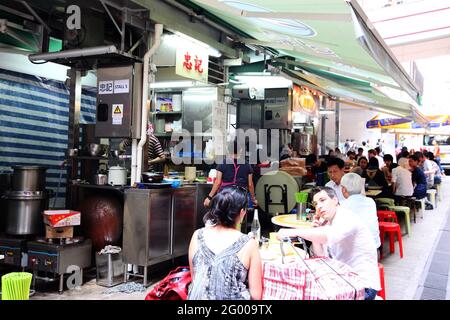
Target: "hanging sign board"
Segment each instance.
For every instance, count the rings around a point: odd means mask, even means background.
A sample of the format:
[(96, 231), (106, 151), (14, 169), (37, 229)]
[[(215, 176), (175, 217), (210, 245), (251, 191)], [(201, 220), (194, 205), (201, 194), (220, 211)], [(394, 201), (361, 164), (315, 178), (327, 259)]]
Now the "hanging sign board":
[(317, 116), (318, 111), (319, 99), (317, 95), (313, 95), (308, 89), (304, 88), (294, 85), (293, 90), (293, 112), (302, 112), (310, 115)]
[(176, 74), (181, 76), (199, 81), (204, 83), (208, 83), (208, 59), (209, 57), (205, 49), (198, 47), (192, 46), (188, 48), (186, 47), (181, 48), (177, 48), (176, 55)]

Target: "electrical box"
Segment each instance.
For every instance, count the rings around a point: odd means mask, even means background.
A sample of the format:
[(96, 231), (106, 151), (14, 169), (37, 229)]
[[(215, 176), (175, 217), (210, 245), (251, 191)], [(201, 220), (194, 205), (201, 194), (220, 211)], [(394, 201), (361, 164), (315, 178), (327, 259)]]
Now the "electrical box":
[(263, 120), (263, 128), (272, 129), (292, 129), (292, 94), (291, 89), (287, 88), (266, 88), (265, 91), (264, 107)]
[(142, 93), (142, 63), (136, 63), (132, 65), (101, 68), (97, 69), (97, 103), (95, 133), (95, 137), (114, 138), (139, 138), (141, 133)]

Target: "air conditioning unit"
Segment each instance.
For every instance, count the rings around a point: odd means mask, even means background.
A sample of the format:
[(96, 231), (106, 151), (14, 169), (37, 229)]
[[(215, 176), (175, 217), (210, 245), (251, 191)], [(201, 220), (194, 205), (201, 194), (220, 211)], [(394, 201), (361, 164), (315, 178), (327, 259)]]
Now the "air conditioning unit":
[(259, 88), (247, 86), (234, 86), (232, 90), (232, 95), (234, 98), (241, 99), (259, 100), (263, 100), (264, 98), (264, 88)]

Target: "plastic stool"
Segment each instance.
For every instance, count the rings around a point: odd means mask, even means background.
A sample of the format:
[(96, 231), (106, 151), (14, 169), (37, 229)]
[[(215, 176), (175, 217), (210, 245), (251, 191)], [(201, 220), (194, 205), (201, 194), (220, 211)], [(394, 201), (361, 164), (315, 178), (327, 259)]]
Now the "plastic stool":
[(391, 205), (391, 206), (395, 205), (395, 203), (394, 199), (390, 198), (377, 198), (375, 199), (374, 199), (377, 205)]
[(403, 258), (403, 247), (401, 231), (400, 225), (398, 223), (388, 222), (379, 222), (380, 232), (381, 248), (380, 259), (384, 258), (383, 257), (383, 252), (382, 248), (384, 243), (385, 233), (389, 233), (390, 247), (390, 253), (395, 253), (395, 242), (394, 235), (397, 234), (397, 236), (399, 244), (400, 253), (400, 257)]
[(441, 188), (441, 184), (435, 184), (434, 186), (437, 192), (437, 199), (440, 201), (442, 201)]
[(412, 213), (413, 217), (414, 223), (416, 223), (416, 211), (415, 202), (416, 198), (412, 196), (399, 196), (399, 201), (398, 201), (400, 206), (406, 206), (410, 208), (410, 213)]
[(384, 300), (386, 300), (385, 291), (384, 271), (384, 268), (382, 264), (378, 263), (379, 274), (380, 278), (381, 289), (382, 290), (378, 291), (377, 296), (381, 297)]
[(394, 211), (386, 210), (377, 210), (377, 214), (379, 222), (393, 222), (398, 223), (398, 220), (395, 212)]
[(433, 209), (437, 208), (436, 193), (438, 192), (434, 189), (429, 189), (425, 192), (427, 192), (428, 199), (432, 204), (433, 205)]
[(409, 235), (411, 231), (410, 220), (410, 208), (406, 206), (390, 206), (389, 209), (390, 210), (395, 212), (398, 217), (398, 213), (402, 213), (404, 216), (406, 233)]
[(422, 219), (424, 218), (425, 204), (425, 198), (421, 198), (423, 199), (416, 199), (415, 202), (419, 202), (420, 204), (421, 217)]

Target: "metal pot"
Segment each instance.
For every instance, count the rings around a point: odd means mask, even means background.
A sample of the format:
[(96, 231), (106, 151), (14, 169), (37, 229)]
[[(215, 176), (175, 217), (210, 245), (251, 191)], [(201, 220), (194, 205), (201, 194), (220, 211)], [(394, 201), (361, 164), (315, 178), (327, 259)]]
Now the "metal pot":
[(119, 166), (113, 166), (109, 168), (108, 177), (108, 184), (113, 185), (126, 185), (127, 183), (127, 172), (126, 168)]
[(91, 156), (101, 156), (106, 153), (106, 146), (101, 144), (91, 143), (87, 145), (87, 153)]
[(45, 178), (47, 168), (42, 166), (14, 166), (13, 168), (14, 170), (12, 180), (12, 190), (17, 191), (44, 191), (46, 183), (46, 176)]
[(43, 234), (43, 223), (42, 212), (48, 207), (48, 194), (44, 191), (12, 191), (7, 193), (6, 197), (7, 201), (6, 232), (7, 233), (13, 235), (24, 235)]
[(73, 157), (78, 156), (78, 149), (74, 148), (75, 149), (68, 149), (68, 155), (69, 157)]
[(106, 185), (108, 180), (108, 175), (99, 173), (94, 175), (94, 184), (99, 185)]
[(120, 154), (121, 154), (120, 150), (116, 150), (118, 149), (114, 150), (110, 150), (110, 156), (114, 158), (119, 158)]

